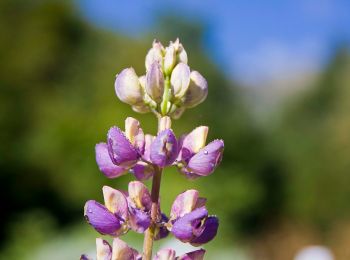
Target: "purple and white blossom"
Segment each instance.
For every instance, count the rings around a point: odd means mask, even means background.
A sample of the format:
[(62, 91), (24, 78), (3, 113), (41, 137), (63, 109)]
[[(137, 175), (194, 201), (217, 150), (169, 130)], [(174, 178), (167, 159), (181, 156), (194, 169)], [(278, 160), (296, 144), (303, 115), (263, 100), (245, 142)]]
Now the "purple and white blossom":
[(198, 191), (194, 190), (188, 190), (183, 193), (177, 196), (172, 206), (170, 216), (170, 229), (172, 234), (177, 238), (183, 242), (193, 244), (191, 245), (197, 246), (208, 242), (212, 240), (216, 235), (219, 223), (217, 217), (208, 215), (208, 212), (205, 206), (206, 199), (199, 197)]
[(179, 154), (177, 160), (177, 165), (180, 171), (185, 174), (189, 178), (196, 178), (202, 176), (207, 176), (213, 173), (216, 168), (221, 161), (223, 153), (224, 148), (224, 144), (223, 140), (215, 140), (205, 146), (208, 131), (208, 127), (204, 126), (201, 126), (196, 128), (190, 133), (182, 138), (181, 143)]

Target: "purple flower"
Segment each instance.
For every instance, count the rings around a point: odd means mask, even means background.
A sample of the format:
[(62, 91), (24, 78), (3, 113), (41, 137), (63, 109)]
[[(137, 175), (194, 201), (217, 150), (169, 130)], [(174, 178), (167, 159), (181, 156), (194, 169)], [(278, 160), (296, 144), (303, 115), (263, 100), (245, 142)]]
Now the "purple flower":
[(159, 250), (153, 259), (156, 260), (200, 260), (204, 259), (205, 250), (203, 249), (198, 250), (190, 252), (178, 257), (176, 257), (176, 253), (175, 250), (169, 248), (165, 248), (160, 250)]
[(153, 163), (161, 167), (163, 167), (171, 165), (175, 160), (177, 156), (178, 152), (178, 146), (176, 138), (172, 130), (168, 129), (165, 129), (159, 133), (155, 139), (152, 143), (150, 149), (150, 158), (152, 162)]
[(103, 205), (93, 200), (87, 201), (84, 208), (84, 215), (88, 223), (95, 228), (95, 230), (102, 234), (107, 234), (113, 236), (117, 236), (126, 232), (127, 230), (126, 221), (128, 218), (128, 206), (127, 201), (125, 195), (121, 192), (117, 190), (111, 188), (107, 186), (103, 186), (103, 190), (105, 205)]
[[(142, 256), (137, 250), (131, 247), (126, 243), (122, 240), (118, 238), (114, 238), (113, 241), (112, 246), (105, 240), (101, 238), (97, 238), (96, 242), (97, 260), (141, 260)], [(197, 250), (190, 252), (176, 258), (176, 254), (175, 250), (166, 248), (158, 251), (153, 259), (156, 260), (200, 260), (204, 259), (205, 250), (203, 249)], [(80, 259), (83, 260), (88, 260), (93, 259), (86, 255), (82, 255)]]
[(204, 126), (200, 126), (195, 129), (187, 135), (181, 138), (181, 146), (177, 160), (178, 161), (177, 165), (180, 171), (185, 174), (189, 178), (196, 178), (202, 176), (207, 176), (214, 172), (216, 168), (221, 161), (224, 148), (224, 144), (223, 140), (215, 140), (205, 146), (206, 139), (208, 130), (208, 127)]
[[(102, 173), (109, 178), (115, 178), (124, 174), (138, 163), (139, 159), (145, 152), (145, 147), (146, 139), (138, 120), (128, 117), (125, 122), (125, 132), (123, 132), (117, 127), (112, 127), (109, 131), (107, 137), (107, 143), (98, 143), (95, 148), (96, 156), (96, 161)], [(150, 169), (144, 169), (145, 173), (139, 178), (146, 179), (151, 176)], [(137, 169), (138, 175), (139, 177), (141, 174), (141, 169)]]
[(214, 216), (208, 216), (208, 212), (205, 206), (205, 199), (198, 196), (198, 191), (194, 190), (188, 190), (178, 196), (175, 200), (173, 204), (171, 209), (170, 220), (169, 224), (173, 226), (169, 227), (171, 231), (174, 236), (183, 242), (190, 243), (195, 246), (199, 246), (212, 240), (216, 235), (219, 223), (218, 224), (218, 219)]

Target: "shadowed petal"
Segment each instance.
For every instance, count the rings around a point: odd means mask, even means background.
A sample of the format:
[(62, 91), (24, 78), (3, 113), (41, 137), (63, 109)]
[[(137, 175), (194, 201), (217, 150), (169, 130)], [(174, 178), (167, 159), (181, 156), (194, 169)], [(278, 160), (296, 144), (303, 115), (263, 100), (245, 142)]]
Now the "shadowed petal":
[(94, 227), (100, 234), (116, 235), (121, 226), (121, 224), (118, 218), (104, 206), (96, 201), (90, 200), (85, 204), (84, 211), (84, 215), (88, 223)]
[(165, 225), (169, 221), (168, 217), (164, 214), (162, 212), (161, 217), (161, 221), (157, 223), (157, 227), (155, 233), (154, 239), (157, 240), (159, 240), (168, 236), (169, 232), (169, 231)]
[(197, 246), (206, 243), (210, 241), (216, 236), (219, 224), (218, 218), (213, 216), (209, 216), (205, 221), (203, 225), (203, 230), (201, 234), (197, 237), (192, 240), (191, 243), (192, 245)]
[(177, 156), (178, 152), (177, 142), (176, 138), (174, 134), (171, 129), (167, 129), (160, 132), (152, 143), (151, 145), (151, 149), (150, 158), (153, 163), (159, 165), (157, 166), (163, 167), (171, 165), (175, 160)]
[(95, 146), (96, 160), (97, 163), (100, 170), (106, 177), (111, 178), (115, 178), (123, 175), (127, 173), (127, 172), (128, 171), (121, 167), (114, 164), (111, 159), (107, 148), (107, 144), (105, 143), (100, 143)]
[(198, 199), (199, 193), (197, 190), (192, 189), (184, 192), (178, 195), (174, 201), (172, 205), (171, 211), (170, 215), (171, 219), (176, 219), (185, 215), (185, 214), (189, 213), (194, 209)]
[(159, 250), (156, 255), (155, 254), (154, 260), (175, 260), (176, 258), (176, 254), (175, 250), (169, 248), (166, 248)]
[(196, 209), (190, 213), (186, 214), (175, 222), (171, 230), (174, 236), (183, 242), (191, 242), (196, 236), (202, 232), (203, 228), (201, 224), (202, 220), (207, 217), (208, 213), (205, 207), (200, 208)]
[(102, 239), (103, 238), (96, 238), (96, 246), (97, 256), (97, 260), (111, 260), (112, 256), (112, 249), (108, 242), (107, 241)]
[(138, 157), (138, 153), (136, 149), (125, 136), (120, 129), (116, 127), (112, 127), (108, 132), (107, 137), (107, 141), (108, 149), (112, 162), (120, 166), (130, 167), (134, 165), (137, 161), (139, 156)]
[(118, 238), (114, 238), (113, 240), (112, 251), (112, 260), (135, 260), (140, 259), (139, 256), (140, 256), (138, 252), (134, 249), (128, 246), (125, 242)]
[(130, 171), (135, 176), (137, 180), (142, 181), (147, 180), (153, 176), (154, 172), (154, 167), (151, 165), (144, 162), (138, 162)]
[(151, 223), (151, 219), (149, 213), (146, 212), (142, 210), (134, 208), (131, 208), (130, 211), (130, 215), (129, 222), (130, 228), (136, 232), (141, 233), (145, 232), (145, 230), (149, 227)]
[(193, 251), (185, 254), (177, 258), (177, 260), (202, 260), (204, 259), (204, 255), (206, 251), (204, 249), (200, 249), (200, 250)]
[(82, 256), (81, 254), (80, 260), (94, 260), (91, 258), (85, 254), (83, 254)]
[(127, 200), (124, 194), (121, 192), (108, 186), (104, 186), (103, 189), (103, 193), (105, 205), (109, 211), (113, 213), (125, 221), (128, 217), (128, 207)]
[(199, 175), (206, 176), (212, 173), (220, 162), (221, 162), (222, 155), (224, 147), (224, 142), (221, 140), (214, 140), (202, 149), (189, 160), (188, 166), (189, 170), (194, 172), (194, 173)]
[(142, 182), (138, 181), (133, 181), (129, 183), (128, 187), (129, 199), (134, 203), (137, 208), (142, 209), (146, 211), (150, 211), (152, 202), (151, 200), (151, 196), (147, 188)]

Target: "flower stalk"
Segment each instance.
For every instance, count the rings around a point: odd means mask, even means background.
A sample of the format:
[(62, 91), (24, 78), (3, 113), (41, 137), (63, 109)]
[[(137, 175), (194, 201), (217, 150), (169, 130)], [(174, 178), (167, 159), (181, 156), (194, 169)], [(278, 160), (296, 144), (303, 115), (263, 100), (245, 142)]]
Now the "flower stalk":
[[(180, 173), (189, 179), (194, 179), (212, 174), (221, 161), (224, 147), (223, 140), (215, 140), (206, 145), (208, 127), (201, 126), (177, 139), (171, 128), (171, 118), (178, 119), (187, 108), (191, 108), (204, 101), (207, 95), (207, 83), (203, 76), (196, 71), (191, 71), (187, 63), (187, 53), (178, 39), (165, 48), (156, 40), (146, 56), (146, 75), (138, 77), (132, 68), (124, 69), (117, 77), (115, 83), (115, 91), (120, 100), (130, 105), (134, 111), (141, 113), (153, 112), (157, 116), (158, 122), (158, 130), (156, 136), (144, 133), (138, 120), (128, 117), (125, 121), (125, 131), (115, 126), (110, 128), (107, 135), (107, 141), (97, 144), (95, 148), (96, 156), (96, 161), (101, 172), (108, 178), (116, 178), (128, 173), (132, 173), (138, 181), (131, 181), (128, 186), (128, 192), (120, 191), (108, 186), (103, 187), (104, 205), (91, 199), (85, 203), (84, 214), (87, 222), (102, 235), (108, 235), (114, 237), (112, 245), (101, 238), (96, 238), (97, 260), (151, 260), (154, 241), (164, 238), (170, 234), (184, 243), (189, 243), (194, 246), (200, 246), (212, 240), (216, 235), (219, 224), (217, 216), (209, 216), (206, 206), (206, 199), (199, 196), (199, 192), (195, 190), (188, 190), (178, 195), (173, 203), (169, 217), (161, 210), (160, 199), (160, 190), (163, 171), (167, 167), (176, 167)], [(162, 249), (154, 255), (154, 260), (200, 260), (204, 258), (205, 250), (201, 249), (189, 252), (181, 256), (176, 256), (176, 252), (172, 249)], [(130, 230), (144, 234), (144, 241), (142, 254), (118, 238)], [(142, 182), (152, 179), (151, 193)], [(87, 260), (92, 259), (82, 254), (81, 259)]]

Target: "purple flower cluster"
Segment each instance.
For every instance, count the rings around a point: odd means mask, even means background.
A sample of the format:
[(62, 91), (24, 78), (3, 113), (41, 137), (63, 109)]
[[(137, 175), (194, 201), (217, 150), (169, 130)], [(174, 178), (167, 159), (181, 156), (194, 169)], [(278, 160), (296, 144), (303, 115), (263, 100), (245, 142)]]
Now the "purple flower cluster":
[(138, 120), (128, 117), (125, 122), (125, 132), (117, 127), (113, 127), (108, 131), (106, 143), (100, 143), (96, 145), (96, 160), (100, 170), (104, 174), (109, 178), (116, 178), (128, 172), (133, 173), (137, 179), (141, 181), (146, 180), (152, 177), (156, 167), (162, 168), (173, 165), (177, 167), (179, 171), (189, 178), (194, 178), (202, 176), (207, 176), (214, 172), (221, 160), (224, 147), (224, 142), (221, 140), (215, 140), (206, 145), (205, 144), (209, 127), (203, 126), (198, 127), (188, 134), (183, 136), (178, 140), (171, 129), (165, 129), (158, 133), (157, 137), (147, 134), (145, 135)]
[[(97, 259), (102, 260), (114, 260), (118, 259), (133, 260), (141, 260), (142, 256), (137, 250), (127, 245), (125, 242), (118, 238), (114, 238), (113, 241), (112, 246), (105, 240), (101, 238), (97, 238), (96, 241)], [(193, 251), (185, 254), (181, 256), (176, 257), (176, 252), (172, 249), (164, 248), (157, 252), (153, 259), (156, 260), (201, 260), (204, 258), (205, 250), (203, 249)], [(82, 255), (80, 260), (93, 260), (86, 255)]]
[[(102, 173), (108, 178), (117, 178), (129, 172), (133, 174), (137, 180), (129, 182), (128, 191), (117, 190), (107, 186), (102, 187), (104, 204), (91, 200), (87, 201), (84, 210), (84, 215), (88, 223), (100, 234), (113, 236), (113, 246), (101, 238), (96, 238), (97, 260), (108, 260), (151, 259), (153, 241), (161, 239), (171, 234), (183, 243), (188, 243), (194, 246), (200, 246), (210, 241), (216, 236), (219, 224), (218, 217), (209, 215), (206, 205), (206, 199), (199, 196), (199, 191), (192, 189), (185, 191), (177, 196), (174, 201), (168, 216), (161, 210), (159, 195), (161, 177), (163, 169), (167, 167), (176, 167), (181, 174), (190, 179), (211, 175), (221, 162), (224, 148), (224, 140), (214, 140), (207, 144), (208, 126), (199, 126), (189, 133), (177, 138), (171, 127), (171, 117), (178, 118), (186, 108), (190, 108), (202, 102), (207, 97), (207, 82), (197, 71), (191, 71), (187, 63), (187, 54), (181, 43), (177, 40), (165, 48), (156, 40), (146, 57), (146, 75), (139, 78), (132, 68), (123, 70), (116, 78), (115, 87), (117, 96), (124, 102), (130, 104), (135, 111), (142, 112), (152, 111), (158, 118), (158, 132), (156, 136), (144, 133), (138, 120), (128, 117), (125, 121), (124, 131), (115, 126), (109, 129), (106, 142), (98, 143), (95, 148), (97, 165)], [(173, 249), (162, 249), (154, 255), (154, 260), (199, 260), (204, 258), (205, 250), (200, 249), (178, 257)], [(145, 234), (145, 241), (142, 255), (118, 238), (130, 230)], [(141, 182), (152, 178), (152, 192)], [(80, 259), (90, 259), (87, 255), (82, 255)]]

